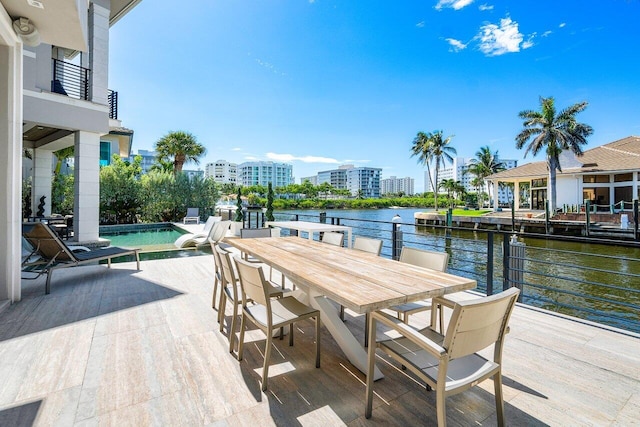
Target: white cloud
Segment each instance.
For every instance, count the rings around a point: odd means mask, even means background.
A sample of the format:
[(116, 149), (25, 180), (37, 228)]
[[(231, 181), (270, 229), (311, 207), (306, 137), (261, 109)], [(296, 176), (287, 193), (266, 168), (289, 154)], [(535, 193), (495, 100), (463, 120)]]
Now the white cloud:
[(423, 28), (425, 25), (425, 21), (420, 21), (422, 22), (418, 22), (416, 25), (416, 27), (421, 28)]
[(452, 8), (455, 10), (459, 10), (471, 4), (475, 0), (439, 0), (434, 9), (440, 10), (444, 8)]
[(519, 52), (521, 48), (525, 49), (533, 46), (533, 35), (531, 35), (527, 41), (523, 43), (524, 35), (519, 31), (517, 22), (513, 21), (509, 16), (500, 20), (500, 25), (492, 24), (488, 24), (481, 26), (479, 34), (475, 37), (480, 40), (479, 48), (486, 56), (496, 56), (508, 53)]
[(523, 50), (526, 49), (530, 48), (535, 45), (534, 44), (533, 40), (536, 34), (537, 33), (534, 33), (530, 35), (527, 40), (523, 42), (521, 46)]
[(450, 45), (451, 46), (449, 50), (452, 52), (458, 52), (466, 48), (468, 44), (465, 44), (458, 40), (451, 38), (447, 38), (445, 39)]
[(478, 7), (480, 11), (484, 11), (493, 10), (494, 8), (494, 6), (493, 5), (483, 4), (481, 5), (478, 6)]
[(549, 31), (545, 31), (541, 36), (542, 37), (547, 37), (552, 34), (552, 31), (548, 30)]
[(564, 23), (559, 24), (559, 28), (562, 28), (566, 26), (566, 23), (562, 22)]
[(231, 151), (242, 151), (242, 149), (238, 147), (234, 147), (236, 148), (232, 148)]

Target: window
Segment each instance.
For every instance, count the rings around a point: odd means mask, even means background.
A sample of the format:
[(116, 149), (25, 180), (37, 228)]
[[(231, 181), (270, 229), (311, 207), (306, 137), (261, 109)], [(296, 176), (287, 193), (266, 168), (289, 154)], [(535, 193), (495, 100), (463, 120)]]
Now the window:
[(547, 179), (545, 178), (541, 178), (543, 179), (536, 179), (532, 180), (531, 185), (532, 188), (546, 188), (547, 186)]
[(583, 183), (609, 183), (610, 179), (609, 175), (584, 175), (583, 178)]
[(633, 174), (631, 173), (627, 173), (623, 174), (618, 174), (614, 175), (614, 182), (628, 182), (633, 181)]
[(99, 161), (100, 166), (106, 166), (110, 165), (111, 161), (111, 143), (107, 141), (101, 141), (100, 144), (100, 163)]

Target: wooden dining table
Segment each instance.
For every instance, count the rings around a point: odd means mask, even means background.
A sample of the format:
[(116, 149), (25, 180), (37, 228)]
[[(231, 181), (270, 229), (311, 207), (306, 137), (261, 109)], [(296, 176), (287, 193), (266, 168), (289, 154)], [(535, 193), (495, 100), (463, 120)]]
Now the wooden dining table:
[[(322, 322), (332, 335), (351, 363), (365, 374), (367, 370), (367, 352), (340, 318), (335, 307), (328, 299), (343, 305), (356, 313), (363, 314), (397, 305), (475, 288), (477, 282), (471, 279), (403, 263), (365, 252), (326, 244), (320, 242), (292, 237), (250, 238), (243, 239), (227, 237), (224, 241), (235, 248), (256, 258), (279, 271), (297, 286), (295, 297), (321, 311)], [(374, 379), (383, 378), (382, 373), (376, 368)]]

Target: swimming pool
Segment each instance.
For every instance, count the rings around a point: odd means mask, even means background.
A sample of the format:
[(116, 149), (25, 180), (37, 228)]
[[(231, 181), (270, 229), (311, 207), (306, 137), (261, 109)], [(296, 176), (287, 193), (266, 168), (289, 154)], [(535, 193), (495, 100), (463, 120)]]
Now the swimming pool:
[(174, 245), (175, 240), (187, 232), (169, 223), (155, 223), (151, 224), (135, 224), (100, 226), (99, 231), (100, 238), (110, 239), (112, 246), (116, 246), (134, 248), (140, 248), (142, 252), (155, 252), (176, 249)]

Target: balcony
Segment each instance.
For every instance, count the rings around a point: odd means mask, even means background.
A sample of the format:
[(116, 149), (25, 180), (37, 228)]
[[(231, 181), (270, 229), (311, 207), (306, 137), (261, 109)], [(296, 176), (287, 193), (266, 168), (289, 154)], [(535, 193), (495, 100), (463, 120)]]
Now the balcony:
[[(74, 64), (59, 60), (53, 58), (53, 74), (51, 84), (51, 92), (61, 94), (73, 98), (83, 100), (89, 100), (89, 96), (90, 76), (91, 70)], [(109, 110), (109, 118), (118, 120), (118, 92), (112, 90), (108, 90), (107, 99)]]
[(118, 92), (116, 91), (110, 90), (109, 89), (108, 94), (109, 117), (111, 119), (118, 120)]
[(91, 70), (74, 64), (53, 58), (53, 75), (51, 83), (51, 92), (60, 94), (77, 99), (84, 100), (89, 100), (89, 78)]

